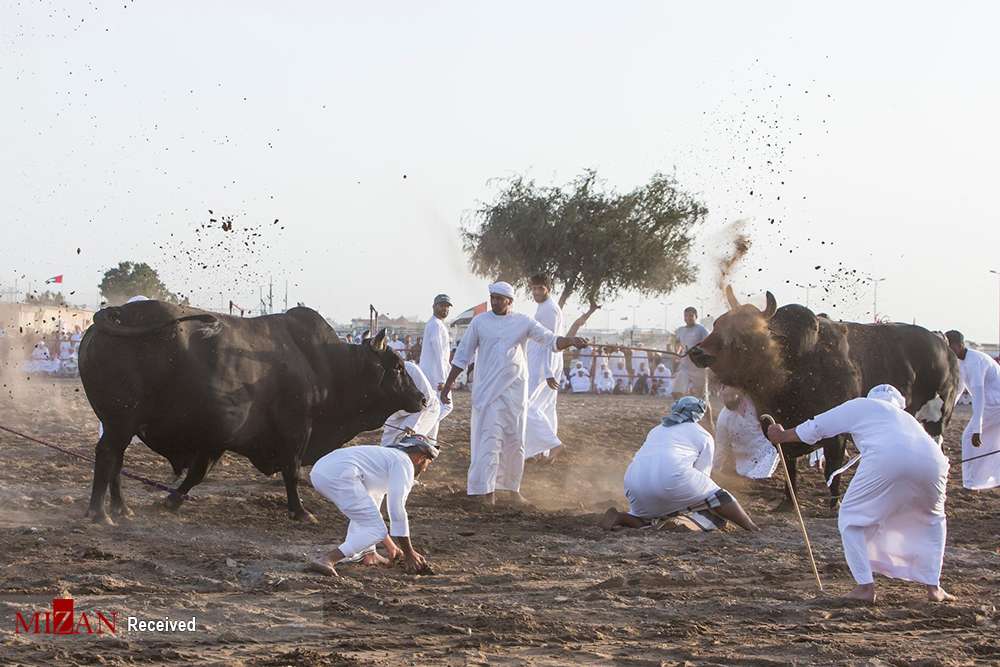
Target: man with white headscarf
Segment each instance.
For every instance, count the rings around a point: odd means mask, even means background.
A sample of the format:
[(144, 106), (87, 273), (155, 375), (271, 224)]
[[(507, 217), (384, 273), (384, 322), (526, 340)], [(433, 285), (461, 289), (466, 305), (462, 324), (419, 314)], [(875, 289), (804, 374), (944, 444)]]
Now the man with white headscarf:
[(669, 395), (671, 392), (672, 383), (671, 378), (671, 372), (665, 363), (661, 361), (655, 368), (653, 377), (656, 382), (657, 390), (657, 395)]
[(962, 460), (972, 459), (962, 464), (963, 482), (965, 488), (979, 490), (1000, 486), (1000, 454), (993, 453), (1000, 451), (1000, 365), (985, 353), (967, 348), (963, 333), (953, 330), (946, 333), (949, 346), (959, 359), (960, 371), (960, 383), (956, 393), (959, 398), (966, 389), (972, 398), (973, 414), (963, 433), (962, 440)]
[(625, 495), (629, 502), (628, 512), (620, 512), (615, 508), (608, 508), (600, 524), (607, 531), (618, 527), (640, 528), (650, 524), (652, 520), (690, 511), (707, 509), (747, 530), (759, 530), (732, 494), (718, 486), (710, 477), (714, 452), (714, 438), (698, 423), (706, 413), (705, 402), (691, 395), (675, 401), (669, 413), (649, 433), (627, 469), (624, 480)]
[(591, 386), (591, 380), (586, 370), (581, 367), (574, 370), (574, 371), (570, 381), (571, 388), (573, 393), (589, 393)]
[(595, 382), (596, 393), (605, 394), (613, 393), (615, 382), (610, 371), (606, 365), (600, 369), (599, 375)]
[(381, 446), (388, 446), (400, 441), (405, 436), (415, 434), (426, 436), (433, 430), (436, 436), (436, 427), (439, 422), (440, 404), (437, 390), (423, 373), (418, 365), (411, 361), (405, 361), (404, 367), (418, 389), (423, 394), (425, 401), (424, 407), (418, 412), (410, 413), (400, 410), (389, 416), (384, 425), (381, 442)]
[(721, 395), (724, 406), (720, 413), (716, 424), (715, 435), (717, 450), (715, 469), (726, 468), (721, 462), (731, 457), (735, 471), (738, 475), (752, 479), (769, 478), (775, 471), (779, 463), (777, 451), (763, 434), (756, 409), (752, 402), (737, 389), (727, 386), (722, 390)]
[[(558, 436), (558, 419), (556, 408), (559, 385), (557, 379), (563, 371), (563, 354), (554, 352), (548, 347), (529, 339), (526, 345), (528, 369), (528, 387), (529, 401), (525, 442), (525, 458), (540, 457), (554, 459), (562, 443)], [(534, 275), (529, 282), (533, 298), (537, 305), (535, 320), (558, 336), (564, 334), (562, 311), (550, 296), (551, 284), (546, 275)]]
[(774, 424), (768, 429), (768, 438), (776, 445), (791, 442), (815, 443), (841, 434), (849, 434), (860, 453), (860, 463), (841, 504), (838, 520), (846, 561), (858, 585), (846, 597), (874, 603), (876, 596), (873, 573), (924, 584), (930, 601), (954, 599), (939, 586), (946, 538), (945, 497), (949, 464), (940, 448), (915, 418), (905, 411), (905, 399), (892, 385), (879, 385), (871, 390), (866, 398), (852, 399), (790, 430)]
[(475, 379), (473, 383), (471, 421), (471, 456), (467, 489), (469, 495), (480, 496), (485, 505), (493, 505), (495, 490), (503, 491), (511, 503), (520, 504), (525, 502), (519, 491), (524, 468), (524, 446), (528, 397), (528, 372), (524, 347), (529, 338), (557, 353), (571, 346), (582, 348), (588, 344), (584, 338), (558, 336), (527, 315), (513, 312), (514, 288), (502, 280), (489, 286), (491, 310), (474, 317), (454, 356), (450, 373), (439, 395), (443, 403), (451, 402), (448, 395), (456, 378), (475, 359)]
[[(425, 326), (419, 360), (420, 369), (437, 393), (443, 386), (450, 368), (451, 343), (448, 328), (444, 322), (453, 304), (448, 294), (437, 294), (432, 302), (433, 315)], [(452, 404), (439, 403), (439, 415), (437, 421), (427, 434), (429, 438), (436, 439), (441, 421), (452, 412)]]

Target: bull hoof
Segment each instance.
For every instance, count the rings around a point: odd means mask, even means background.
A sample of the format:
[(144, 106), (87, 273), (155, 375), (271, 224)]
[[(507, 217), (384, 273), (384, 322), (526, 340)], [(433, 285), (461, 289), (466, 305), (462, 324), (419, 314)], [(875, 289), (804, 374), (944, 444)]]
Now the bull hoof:
[(111, 507), (111, 513), (114, 517), (119, 518), (129, 519), (134, 517), (134, 511), (126, 505), (121, 505), (120, 507)]
[(167, 509), (174, 512), (178, 511), (183, 502), (183, 498), (180, 494), (172, 493), (164, 499), (164, 504)]
[(109, 515), (102, 511), (101, 512), (88, 510), (85, 515), (85, 518), (90, 518), (93, 523), (104, 525), (113, 526), (116, 524)]
[(295, 512), (291, 512), (290, 516), (294, 521), (311, 524), (318, 524), (319, 522), (315, 516), (309, 512), (303, 509), (303, 510)]

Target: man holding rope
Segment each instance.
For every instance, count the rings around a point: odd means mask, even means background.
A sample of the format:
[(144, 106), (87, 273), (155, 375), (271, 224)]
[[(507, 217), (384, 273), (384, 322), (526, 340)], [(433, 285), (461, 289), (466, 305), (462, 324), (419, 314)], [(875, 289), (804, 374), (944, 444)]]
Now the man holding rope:
[(527, 504), (519, 492), (523, 474), (528, 400), (528, 374), (524, 346), (529, 339), (557, 353), (571, 346), (583, 348), (589, 343), (583, 338), (558, 336), (529, 316), (513, 312), (514, 288), (508, 283), (500, 281), (489, 286), (491, 310), (474, 317), (454, 356), (450, 373), (440, 393), (441, 403), (450, 403), (449, 393), (457, 377), (476, 359), (472, 398), (471, 425), (471, 458), (468, 479), (468, 495), (479, 497), (485, 505), (494, 505), (494, 491), (502, 491), (510, 504)]
[(1000, 366), (985, 353), (967, 348), (963, 333), (952, 330), (945, 333), (949, 346), (959, 359), (961, 381), (956, 393), (956, 401), (967, 388), (972, 398), (973, 414), (962, 435), (963, 485), (969, 489), (980, 490), (1000, 486), (1000, 413)]
[(876, 600), (873, 571), (894, 578), (919, 582), (925, 586), (928, 600), (938, 602), (954, 599), (939, 586), (946, 535), (945, 499), (948, 463), (940, 448), (917, 421), (905, 411), (905, 399), (895, 387), (883, 384), (873, 388), (866, 398), (852, 399), (788, 431), (779, 424), (771, 424), (767, 436), (776, 446), (792, 442), (812, 443), (849, 432), (860, 453), (860, 464), (840, 507), (838, 520), (846, 561), (858, 585), (845, 597), (872, 603)]

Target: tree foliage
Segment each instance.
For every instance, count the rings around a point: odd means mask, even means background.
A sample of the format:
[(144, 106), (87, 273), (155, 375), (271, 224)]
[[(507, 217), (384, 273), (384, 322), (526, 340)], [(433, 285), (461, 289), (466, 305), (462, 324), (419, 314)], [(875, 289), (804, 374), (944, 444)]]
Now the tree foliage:
[(67, 303), (62, 292), (46, 290), (40, 293), (29, 293), (25, 295), (25, 301), (28, 303), (41, 306), (66, 306)]
[(657, 172), (647, 184), (625, 193), (617, 193), (598, 178), (596, 172), (589, 169), (564, 187), (542, 186), (520, 175), (503, 181), (495, 199), (476, 210), (473, 222), (462, 230), (463, 247), (469, 256), (472, 271), (482, 277), (505, 280), (518, 287), (524, 286), (531, 275), (544, 272), (554, 280), (560, 308), (574, 295), (589, 308), (569, 329), (574, 334), (601, 305), (630, 290), (645, 296), (665, 294), (694, 280), (697, 273), (689, 258), (694, 228), (707, 214), (707, 209), (691, 195), (681, 190), (675, 178)]
[(187, 305), (189, 300), (185, 297), (181, 298), (169, 291), (159, 277), (157, 271), (144, 262), (130, 262), (126, 261), (106, 271), (99, 287), (103, 299), (110, 305), (121, 305), (131, 297), (140, 294), (152, 299)]

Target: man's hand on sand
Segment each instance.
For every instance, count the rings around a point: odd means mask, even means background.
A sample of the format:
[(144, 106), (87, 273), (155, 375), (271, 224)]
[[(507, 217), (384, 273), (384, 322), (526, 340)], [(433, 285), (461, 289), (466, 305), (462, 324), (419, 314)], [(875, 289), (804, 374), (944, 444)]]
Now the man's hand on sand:
[(420, 554), (414, 550), (404, 554), (403, 561), (403, 570), (409, 574), (420, 574), (428, 572), (430, 568), (425, 558)]

